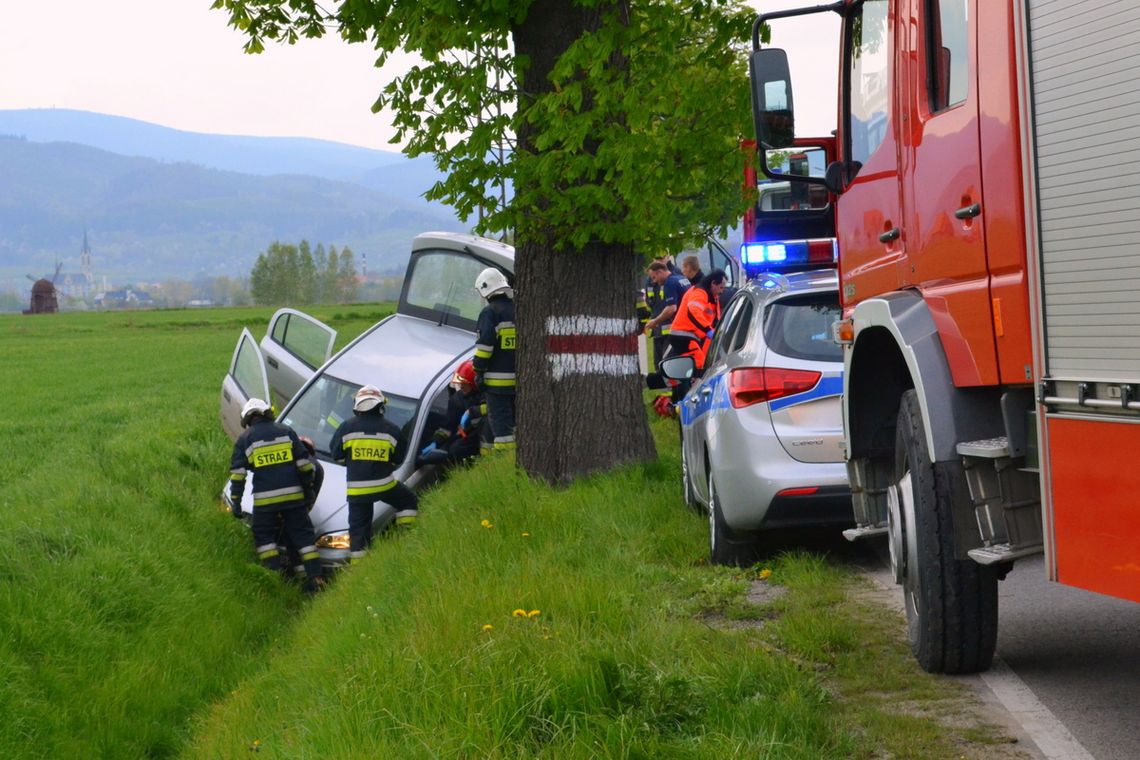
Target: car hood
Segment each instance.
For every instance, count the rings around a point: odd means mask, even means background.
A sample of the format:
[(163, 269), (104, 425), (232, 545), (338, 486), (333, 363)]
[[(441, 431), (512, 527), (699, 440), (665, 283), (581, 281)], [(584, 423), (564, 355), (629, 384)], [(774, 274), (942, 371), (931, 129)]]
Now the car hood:
[(402, 314), (396, 314), (379, 323), (341, 352), (323, 371), (335, 377), (358, 384), (373, 384), (390, 393), (418, 399), (436, 376), (451, 365), (460, 355), (474, 350), (474, 333), (464, 329), (438, 324)]

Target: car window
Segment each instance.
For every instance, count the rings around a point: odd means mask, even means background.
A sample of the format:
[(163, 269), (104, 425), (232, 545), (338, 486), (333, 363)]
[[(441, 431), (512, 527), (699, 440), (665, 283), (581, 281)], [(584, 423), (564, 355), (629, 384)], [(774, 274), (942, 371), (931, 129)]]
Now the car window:
[(744, 307), (740, 311), (739, 325), (734, 331), (731, 336), (732, 342), (728, 352), (733, 353), (740, 351), (745, 345), (752, 328), (754, 308), (752, 301), (746, 299)]
[(710, 366), (724, 357), (724, 346), (728, 345), (728, 337), (734, 324), (734, 319), (741, 307), (741, 303), (748, 299), (738, 298), (730, 302), (715, 332), (707, 354), (706, 366)]
[[(329, 444), (338, 426), (353, 414), (352, 407), (355, 394), (361, 385), (341, 380), (327, 374), (323, 374), (304, 390), (289, 408), (282, 421), (291, 427), (299, 434), (313, 439), (319, 454), (331, 459)], [(386, 393), (387, 401), (385, 417), (400, 427), (407, 439), (413, 429), (417, 407), (416, 401), (405, 397)]]
[(842, 361), (842, 350), (832, 339), (831, 326), (841, 316), (837, 293), (818, 293), (781, 299), (769, 305), (766, 311), (764, 330), (765, 339), (770, 349), (782, 355), (806, 360), (836, 362)]
[(232, 372), (233, 378), (243, 393), (247, 398), (264, 396), (265, 392), (264, 372), (256, 343), (247, 334), (242, 336)]
[(461, 324), (460, 320), (467, 321), (472, 329), (485, 302), (474, 289), (475, 278), (488, 266), (486, 262), (469, 254), (455, 251), (430, 250), (416, 252), (412, 269), (404, 288), (399, 310), (413, 315), (431, 319), (448, 320), (452, 324)]
[(327, 358), (330, 341), (330, 330), (320, 324), (295, 314), (285, 314), (276, 320), (271, 338), (311, 368), (319, 367)]

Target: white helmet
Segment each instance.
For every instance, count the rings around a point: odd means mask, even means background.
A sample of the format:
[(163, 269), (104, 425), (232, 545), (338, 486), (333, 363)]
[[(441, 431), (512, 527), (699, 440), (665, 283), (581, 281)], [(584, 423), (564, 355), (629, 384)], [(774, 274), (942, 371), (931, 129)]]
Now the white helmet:
[(386, 403), (386, 398), (380, 389), (372, 385), (365, 385), (359, 389), (355, 395), (353, 408), (354, 412), (367, 412), (372, 410), (379, 406), (382, 414)]
[(512, 295), (510, 286), (505, 276), (499, 269), (492, 267), (488, 267), (481, 272), (477, 277), (475, 283), (475, 288), (483, 298), (489, 298), (494, 295), (501, 293), (505, 294), (509, 297)]
[(271, 406), (265, 401), (258, 398), (250, 398), (243, 406), (241, 414), (241, 421), (242, 427), (248, 426), (250, 417), (257, 415), (267, 416), (271, 411)]

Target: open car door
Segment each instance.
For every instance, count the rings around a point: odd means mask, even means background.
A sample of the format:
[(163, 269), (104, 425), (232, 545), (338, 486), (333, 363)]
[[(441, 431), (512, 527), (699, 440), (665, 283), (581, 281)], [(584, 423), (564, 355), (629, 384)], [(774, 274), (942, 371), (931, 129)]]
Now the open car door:
[(337, 332), (311, 316), (290, 308), (282, 308), (271, 317), (268, 332), (259, 345), (266, 361), (264, 365), (272, 398), (268, 399), (278, 410), (283, 409), (286, 404), (330, 356)]
[(235, 349), (227, 375), (223, 379), (221, 394), (220, 415), (223, 428), (232, 441), (241, 434), (241, 410), (250, 397), (257, 397), (268, 401), (269, 387), (261, 350), (249, 330), (244, 328)]

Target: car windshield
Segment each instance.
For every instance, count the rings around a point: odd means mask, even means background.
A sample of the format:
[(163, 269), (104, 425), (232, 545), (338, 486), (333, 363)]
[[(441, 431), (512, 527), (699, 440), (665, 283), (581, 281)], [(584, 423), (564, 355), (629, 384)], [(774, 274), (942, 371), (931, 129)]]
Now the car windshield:
[(460, 320), (467, 320), (473, 326), (484, 304), (474, 287), (476, 276), (489, 265), (469, 254), (442, 250), (429, 250), (416, 253), (413, 268), (408, 277), (401, 310), (417, 316), (434, 319), (446, 319), (451, 324), (461, 324)]
[[(362, 386), (339, 379), (323, 373), (295, 400), (282, 421), (294, 429), (299, 435), (311, 437), (321, 458), (331, 459), (329, 447), (334, 432), (344, 420), (351, 417), (353, 401), (356, 391)], [(406, 439), (410, 440), (418, 404), (413, 399), (386, 393), (387, 401), (386, 418), (401, 428)]]
[(837, 293), (817, 293), (780, 299), (767, 308), (764, 335), (769, 348), (782, 355), (806, 360), (836, 362), (842, 361), (842, 348), (832, 340), (831, 324), (840, 318), (840, 310)]

